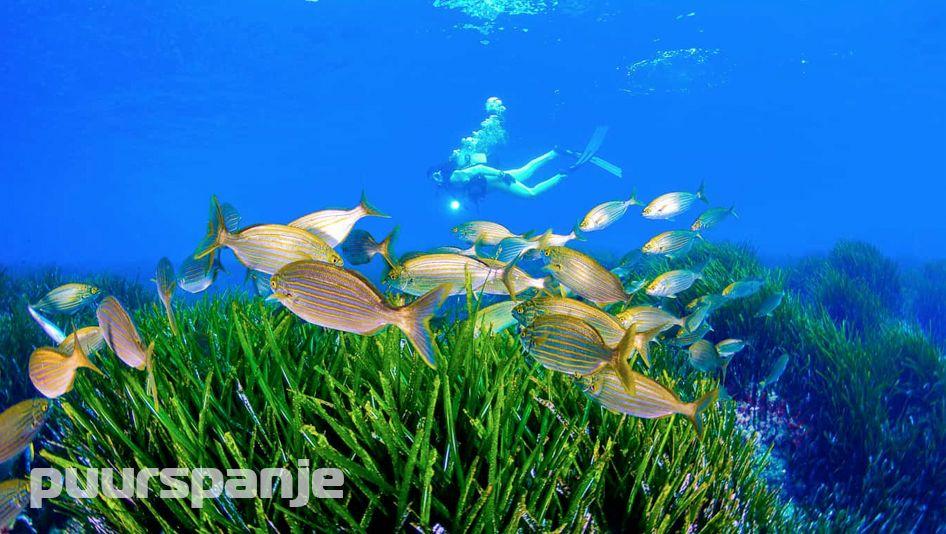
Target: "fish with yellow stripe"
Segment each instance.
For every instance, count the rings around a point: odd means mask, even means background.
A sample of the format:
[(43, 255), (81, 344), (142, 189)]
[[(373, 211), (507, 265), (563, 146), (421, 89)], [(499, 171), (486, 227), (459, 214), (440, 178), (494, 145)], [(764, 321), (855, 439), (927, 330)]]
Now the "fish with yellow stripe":
[(71, 354), (75, 349), (75, 344), (77, 340), (80, 344), (83, 352), (88, 355), (96, 353), (106, 346), (100, 327), (96, 326), (90, 326), (77, 329), (74, 333), (65, 338), (55, 349), (63, 354)]
[(0, 481), (0, 532), (7, 532), (17, 519), (30, 502), (30, 493), (31, 485), (29, 480), (20, 479)]
[[(103, 376), (99, 368), (91, 362), (83, 349), (82, 343), (72, 342), (73, 350), (68, 355), (50, 347), (42, 347), (37, 349), (31, 354), (28, 367), (31, 381), (34, 387), (47, 398), (55, 399), (72, 390), (78, 369), (87, 368)], [(76, 339), (76, 334), (73, 334), (72, 338)]]
[(301, 217), (289, 223), (288, 226), (305, 230), (318, 236), (330, 247), (334, 247), (345, 241), (354, 226), (360, 219), (370, 216), (388, 218), (388, 216), (370, 204), (363, 191), (359, 204), (351, 209), (347, 210), (333, 209), (317, 211)]
[(171, 305), (171, 300), (176, 287), (176, 279), (173, 266), (168, 258), (164, 257), (158, 263), (156, 270), (155, 282), (159, 298), (164, 308), (172, 332), (176, 335), (178, 334), (178, 329)]
[(592, 257), (571, 248), (559, 246), (543, 248), (543, 253), (547, 260), (546, 268), (558, 282), (582, 297), (597, 304), (601, 305), (627, 301), (631, 298), (625, 291), (622, 283), (617, 276), (605, 268)]
[(299, 260), (318, 260), (342, 266), (342, 259), (327, 242), (313, 233), (298, 227), (274, 224), (263, 224), (250, 226), (236, 232), (231, 232), (223, 220), (223, 214), (218, 210), (217, 236), (209, 247), (195, 255), (194, 259), (200, 259), (212, 253), (221, 247), (230, 248), (242, 264), (249, 269), (272, 275), (285, 265)]
[(697, 232), (686, 230), (670, 230), (657, 235), (647, 242), (641, 249), (643, 253), (651, 255), (664, 255), (672, 259), (678, 258), (686, 255), (693, 246), (696, 239), (702, 239), (702, 236)]
[(80, 283), (67, 283), (54, 288), (35, 303), (30, 305), (33, 309), (42, 313), (61, 313), (71, 315), (75, 314), (85, 306), (93, 303), (100, 294), (99, 288), (90, 284)]
[(513, 265), (506, 265), (496, 260), (485, 259), (450, 253), (437, 254), (422, 254), (406, 257), (388, 271), (383, 280), (384, 283), (400, 291), (417, 296), (424, 294), (441, 285), (447, 285), (451, 295), (462, 294), (465, 290), (466, 278), (469, 274), (472, 290), (476, 293), (499, 295), (515, 295), (529, 289), (544, 289), (549, 280), (530, 277), (524, 270)]
[(627, 200), (608, 201), (597, 205), (590, 210), (578, 225), (578, 229), (583, 232), (589, 232), (601, 230), (610, 226), (622, 218), (630, 207), (643, 204), (636, 199), (636, 192), (632, 192), (631, 197)]
[(27, 448), (42, 430), (46, 422), (51, 405), (47, 399), (35, 398), (23, 401), (10, 407), (0, 414), (0, 464), (4, 463), (17, 456)]
[(696, 401), (688, 403), (683, 402), (676, 393), (654, 380), (634, 371), (630, 371), (630, 379), (633, 383), (633, 390), (628, 390), (623, 379), (610, 369), (606, 369), (586, 380), (588, 387), (585, 392), (603, 407), (611, 411), (646, 419), (657, 419), (676, 414), (682, 415), (693, 425), (698, 438), (702, 439), (704, 428), (703, 413), (716, 402), (718, 394), (718, 388), (705, 394)]
[(478, 337), (482, 332), (489, 332), (493, 334), (499, 333), (518, 323), (513, 311), (518, 302), (514, 300), (506, 300), (491, 305), (477, 311), (475, 318), (474, 337)]
[(668, 220), (687, 211), (698, 200), (708, 203), (707, 199), (704, 192), (704, 185), (702, 182), (699, 188), (695, 193), (685, 192), (677, 192), (667, 193), (659, 196), (653, 200), (643, 208), (642, 213), (643, 217), (650, 219), (661, 220), (659, 219)]
[(490, 221), (470, 221), (456, 226), (452, 228), (452, 232), (457, 235), (458, 239), (471, 244), (492, 245), (497, 245), (505, 239), (513, 237), (521, 237), (517, 234), (514, 234), (504, 226)]
[(289, 264), (272, 276), (270, 282), (274, 297), (288, 309), (307, 322), (336, 330), (366, 335), (372, 335), (389, 325), (395, 325), (404, 333), (427, 364), (435, 368), (437, 363), (435, 345), (429, 324), (434, 312), (450, 292), (447, 286), (436, 287), (410, 304), (402, 307), (392, 307), (371, 283), (357, 272), (318, 261), (301, 261)]
[(565, 297), (551, 296), (541, 296), (520, 303), (513, 308), (512, 312), (514, 316), (522, 326), (527, 327), (540, 317), (550, 315), (558, 315), (574, 317), (586, 322), (598, 332), (607, 346), (616, 347), (624, 336), (627, 330), (613, 316), (602, 310), (578, 300)]
[(629, 330), (623, 337), (617, 347), (611, 348), (607, 346), (599, 332), (586, 322), (574, 317), (559, 315), (547, 315), (538, 318), (520, 334), (523, 347), (535, 360), (548, 369), (577, 377), (589, 377), (609, 368), (632, 393), (634, 386), (630, 359), (633, 349), (633, 332)]

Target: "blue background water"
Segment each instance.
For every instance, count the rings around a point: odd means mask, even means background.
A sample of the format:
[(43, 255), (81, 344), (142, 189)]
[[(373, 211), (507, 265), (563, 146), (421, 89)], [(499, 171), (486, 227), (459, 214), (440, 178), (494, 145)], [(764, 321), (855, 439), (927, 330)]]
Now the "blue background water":
[[(429, 1), (209, 1), (64, 1), (6, 0), (0, 4), (0, 184), (1, 264), (23, 266), (54, 263), (79, 268), (148, 273), (161, 255), (182, 259), (202, 236), (211, 193), (237, 206), (248, 222), (285, 222), (318, 208), (353, 206), (362, 190), (395, 220), (366, 219), (360, 226), (382, 235), (396, 222), (402, 229), (399, 250), (453, 243), (448, 228), (471, 217), (498, 220), (519, 231), (552, 227), (563, 234), (592, 204), (625, 197), (634, 186), (645, 199), (670, 190), (691, 190), (705, 178), (708, 197), (718, 205), (736, 204), (742, 220), (720, 228), (714, 237), (749, 241), (770, 259), (824, 250), (841, 237), (867, 239), (895, 258), (941, 258), (946, 241), (941, 210), (946, 193), (946, 10), (940, 1), (740, 2), (589, 2), (587, 12), (501, 18), (490, 36), (454, 27), (470, 20), (459, 12), (432, 7)], [(483, 101), (494, 94), (506, 101), (509, 138), (497, 161), (510, 168), (558, 144), (580, 148), (597, 123), (612, 126), (602, 155), (625, 167), (623, 181), (593, 169), (583, 170), (540, 199), (524, 200), (493, 194), (481, 205), (452, 214), (424, 175), (427, 167), (442, 160), (484, 118)], [(627, 251), (665, 228), (688, 225), (695, 211), (675, 223), (654, 223), (632, 216), (593, 237), (590, 246)], [(652, 70), (651, 79), (627, 78), (627, 67), (663, 51), (693, 47), (719, 51), (708, 63)], [(631, 94), (643, 82), (654, 94)]]

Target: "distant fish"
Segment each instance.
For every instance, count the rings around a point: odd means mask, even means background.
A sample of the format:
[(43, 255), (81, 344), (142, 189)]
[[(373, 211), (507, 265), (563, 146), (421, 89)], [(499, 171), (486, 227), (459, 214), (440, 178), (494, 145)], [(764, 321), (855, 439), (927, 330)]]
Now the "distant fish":
[(47, 398), (55, 399), (72, 390), (77, 370), (81, 368), (86, 368), (100, 374), (104, 374), (88, 358), (80, 343), (73, 343), (73, 351), (68, 355), (62, 353), (55, 349), (48, 347), (42, 347), (37, 349), (31, 354), (28, 367), (31, 381), (35, 388)]
[(222, 222), (222, 214), (218, 212), (217, 236), (211, 246), (195, 255), (195, 259), (200, 259), (212, 253), (220, 247), (229, 247), (247, 269), (259, 271), (272, 275), (284, 266), (295, 261), (308, 260), (324, 261), (339, 266), (343, 263), (341, 258), (326, 241), (312, 233), (297, 227), (273, 224), (252, 225), (237, 232), (230, 232)]
[(709, 341), (702, 339), (693, 343), (688, 349), (689, 361), (692, 366), (697, 369), (704, 372), (711, 372), (724, 367), (728, 363), (727, 359), (720, 354), (715, 346)]
[(31, 305), (33, 309), (42, 313), (61, 313), (73, 315), (85, 306), (92, 303), (100, 295), (100, 290), (93, 285), (81, 283), (67, 283), (53, 289), (38, 301)]
[(525, 271), (511, 264), (508, 266), (496, 260), (477, 258), (455, 254), (420, 254), (403, 258), (399, 264), (391, 268), (384, 278), (384, 282), (394, 288), (406, 293), (419, 296), (441, 285), (449, 286), (450, 294), (462, 294), (465, 290), (466, 276), (470, 277), (471, 288), (475, 294), (508, 295), (514, 296), (529, 289), (544, 289), (549, 280), (530, 276)]
[[(181, 265), (177, 282), (179, 287), (183, 290), (193, 294), (199, 293), (207, 289), (214, 283), (219, 272), (225, 270), (220, 260), (219, 254), (213, 253), (200, 259), (196, 259), (192, 256), (188, 256)], [(211, 246), (212, 241), (201, 248), (201, 250)]]
[(391, 250), (392, 244), (397, 235), (398, 229), (396, 226), (389, 235), (379, 243), (374, 238), (369, 232), (362, 230), (353, 230), (342, 244), (342, 251), (347, 261), (353, 265), (360, 265), (369, 263), (374, 256), (380, 254), (389, 266), (394, 266), (395, 262)]
[(679, 269), (665, 272), (654, 279), (646, 288), (646, 293), (651, 296), (660, 297), (675, 298), (678, 293), (688, 290), (695, 282), (702, 279), (701, 269), (695, 270)]
[(623, 279), (630, 276), (636, 266), (640, 264), (644, 258), (644, 254), (638, 249), (633, 249), (619, 260), (618, 265), (610, 271), (619, 277)]
[(766, 377), (760, 384), (760, 391), (773, 384), (778, 381), (786, 369), (789, 363), (790, 357), (787, 353), (783, 353), (779, 358), (774, 361)]
[(780, 291), (771, 294), (762, 301), (755, 315), (756, 318), (766, 317), (770, 317), (775, 310), (780, 306), (784, 298), (784, 293)]
[(717, 343), (716, 348), (719, 353), (722, 357), (727, 358), (741, 351), (746, 347), (746, 343), (744, 340), (731, 338), (727, 338)]
[(715, 207), (708, 209), (698, 216), (691, 225), (690, 230), (699, 232), (711, 229), (730, 216), (738, 218), (733, 206), (729, 208)]
[(47, 335), (51, 338), (54, 343), (58, 344), (62, 342), (66, 337), (65, 333), (53, 322), (38, 312), (31, 306), (27, 304), (27, 310), (30, 315), (40, 326)]
[(685, 319), (684, 329), (691, 331), (695, 331), (706, 321), (710, 314), (715, 309), (712, 302), (704, 302), (693, 310)]
[(49, 400), (38, 398), (23, 401), (9, 408), (0, 414), (0, 465), (15, 457), (25, 450), (42, 430), (47, 419), (50, 406)]
[(639, 373), (630, 371), (634, 384), (633, 394), (628, 392), (617, 375), (609, 368), (585, 381), (591, 385), (585, 392), (605, 408), (611, 411), (647, 419), (656, 419), (675, 414), (683, 415), (693, 426), (699, 439), (702, 438), (704, 428), (702, 414), (716, 401), (718, 390), (713, 390), (694, 402), (684, 404), (674, 392), (655, 381)]
[(627, 301), (630, 297), (625, 293), (623, 285), (618, 277), (606, 269), (592, 257), (570, 248), (559, 246), (553, 246), (543, 249), (543, 253), (546, 257), (548, 262), (546, 268), (557, 281), (584, 298), (600, 305)]
[(318, 211), (299, 218), (289, 223), (288, 226), (303, 229), (318, 236), (332, 248), (345, 240), (358, 220), (368, 216), (388, 218), (389, 216), (370, 205), (363, 191), (359, 205), (349, 210), (340, 210), (334, 209)]
[(159, 298), (165, 310), (168, 321), (173, 334), (178, 336), (178, 329), (171, 305), (171, 300), (176, 287), (176, 280), (173, 266), (168, 258), (164, 257), (158, 263), (156, 270), (156, 275), (154, 281), (156, 285)]
[(31, 485), (29, 480), (19, 480), (0, 481), (0, 531), (6, 532), (8, 527), (10, 527), (27, 506), (30, 502), (30, 493)]
[(642, 204), (637, 200), (635, 192), (631, 196), (628, 200), (609, 201), (599, 204), (594, 207), (589, 211), (578, 225), (578, 229), (583, 232), (590, 232), (605, 229), (622, 218), (630, 207)]
[(708, 294), (693, 299), (687, 304), (685, 309), (688, 313), (692, 313), (699, 307), (704, 305), (708, 307), (708, 314), (718, 309), (726, 303), (728, 299), (722, 295), (716, 294)]
[(683, 192), (674, 192), (664, 194), (656, 198), (644, 207), (642, 213), (643, 217), (650, 219), (670, 219), (687, 211), (698, 199), (708, 203), (704, 193), (704, 184), (701, 183), (699, 188), (695, 193)]
[(154, 345), (154, 341), (146, 348), (143, 344), (139, 334), (130, 317), (115, 297), (108, 296), (100, 304), (96, 313), (101, 332), (106, 343), (124, 363), (130, 367), (140, 370), (144, 370), (150, 366)]
[(556, 315), (547, 315), (538, 318), (528, 327), (523, 330), (520, 337), (524, 349), (543, 366), (551, 370), (577, 377), (587, 377), (600, 372), (607, 368), (611, 369), (630, 393), (634, 392), (635, 383), (631, 375), (631, 364), (628, 360), (632, 353), (632, 332), (627, 332), (616, 348), (607, 347), (598, 331), (587, 323), (575, 317)]
[(558, 315), (574, 317), (582, 320), (594, 328), (602, 338), (606, 346), (613, 348), (617, 346), (626, 333), (626, 329), (613, 316), (602, 310), (586, 303), (571, 298), (551, 296), (541, 296), (519, 303), (511, 312), (522, 326), (527, 327), (533, 323), (537, 318), (548, 315)]
[(670, 339), (670, 343), (678, 347), (687, 347), (699, 340), (704, 338), (709, 332), (713, 330), (710, 324), (704, 321), (695, 330), (681, 329), (675, 337)]
[(732, 283), (722, 290), (721, 294), (728, 299), (745, 298), (754, 295), (762, 288), (765, 283), (760, 280), (748, 279), (737, 281)]
[(504, 239), (512, 237), (520, 237), (516, 234), (514, 234), (504, 226), (493, 222), (485, 221), (471, 221), (459, 225), (453, 228), (452, 232), (456, 234), (459, 239), (470, 244), (497, 245)]
[(702, 238), (699, 233), (687, 230), (670, 230), (662, 233), (656, 236), (646, 243), (642, 248), (642, 252), (646, 254), (657, 255), (664, 255), (673, 259), (685, 255), (693, 246), (695, 239)]
[(561, 235), (552, 233), (550, 230), (542, 234), (528, 238), (519, 236), (504, 239), (498, 244), (495, 256), (497, 260), (506, 263), (513, 261), (517, 258), (534, 254), (549, 247), (562, 247), (567, 243), (578, 238), (577, 232), (574, 230), (568, 234)]
[(71, 354), (75, 349), (75, 345), (77, 338), (81, 346), (82, 351), (87, 355), (96, 353), (106, 346), (100, 327), (96, 326), (91, 326), (79, 329), (58, 344), (57, 351), (63, 354)]
[(394, 325), (401, 329), (427, 364), (434, 368), (437, 364), (433, 336), (429, 327), (429, 322), (435, 310), (448, 295), (448, 286), (442, 286), (435, 288), (405, 307), (392, 307), (371, 283), (357, 272), (316, 261), (300, 261), (287, 265), (272, 277), (270, 281), (274, 296), (287, 308), (305, 321), (332, 329), (367, 335), (372, 335), (388, 325)]
[(474, 336), (477, 337), (483, 332), (499, 333), (516, 324), (517, 321), (513, 314), (513, 308), (519, 303), (514, 300), (506, 300), (491, 305), (478, 311), (475, 318)]

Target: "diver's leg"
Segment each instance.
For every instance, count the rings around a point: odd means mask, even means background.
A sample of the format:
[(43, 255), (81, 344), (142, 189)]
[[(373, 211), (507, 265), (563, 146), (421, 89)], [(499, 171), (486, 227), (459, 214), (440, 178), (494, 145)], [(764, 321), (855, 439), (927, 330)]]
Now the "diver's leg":
[(528, 198), (537, 196), (557, 185), (567, 174), (559, 173), (539, 183), (534, 186), (530, 187), (520, 182), (514, 182), (509, 185), (508, 190), (515, 195)]
[(554, 149), (530, 161), (523, 166), (519, 168), (506, 171), (506, 174), (510, 175), (515, 181), (524, 183), (529, 181), (537, 170), (558, 156), (558, 154)]

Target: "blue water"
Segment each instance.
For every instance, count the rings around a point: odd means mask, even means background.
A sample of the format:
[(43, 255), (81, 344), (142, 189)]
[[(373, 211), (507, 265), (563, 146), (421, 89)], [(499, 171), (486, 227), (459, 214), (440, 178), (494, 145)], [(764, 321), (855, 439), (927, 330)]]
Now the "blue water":
[[(432, 1), (87, 1), (7, 0), (0, 4), (0, 182), (1, 264), (19, 266), (55, 263), (84, 270), (105, 269), (150, 274), (158, 257), (183, 258), (204, 233), (208, 201), (213, 193), (240, 208), (246, 222), (285, 222), (316, 209), (354, 206), (361, 191), (394, 219), (365, 219), (358, 226), (382, 235), (396, 223), (402, 227), (399, 251), (454, 243), (448, 228), (471, 217), (497, 220), (518, 231), (553, 229), (564, 234), (594, 203), (625, 197), (633, 187), (645, 199), (670, 190), (693, 190), (702, 179), (714, 205), (735, 205), (742, 219), (719, 228), (714, 238), (750, 242), (766, 257), (790, 257), (827, 249), (839, 238), (864, 239), (897, 258), (941, 258), (946, 242), (941, 210), (946, 193), (946, 10), (942, 1), (740, 2), (585, 2), (586, 10), (500, 18), (489, 35), (457, 27), (472, 20), (462, 13), (432, 6)], [(626, 169), (621, 181), (593, 168), (583, 169), (541, 198), (524, 200), (497, 193), (453, 213), (424, 174), (429, 166), (441, 161), (484, 119), (483, 102), (492, 95), (506, 102), (509, 140), (494, 161), (511, 168), (557, 145), (580, 149), (598, 123), (612, 127), (601, 154)], [(690, 223), (692, 213), (676, 223), (649, 223), (630, 215), (587, 245), (626, 252), (660, 230)], [(628, 67), (664, 52), (694, 48), (711, 53), (706, 63), (652, 64), (628, 77)]]

